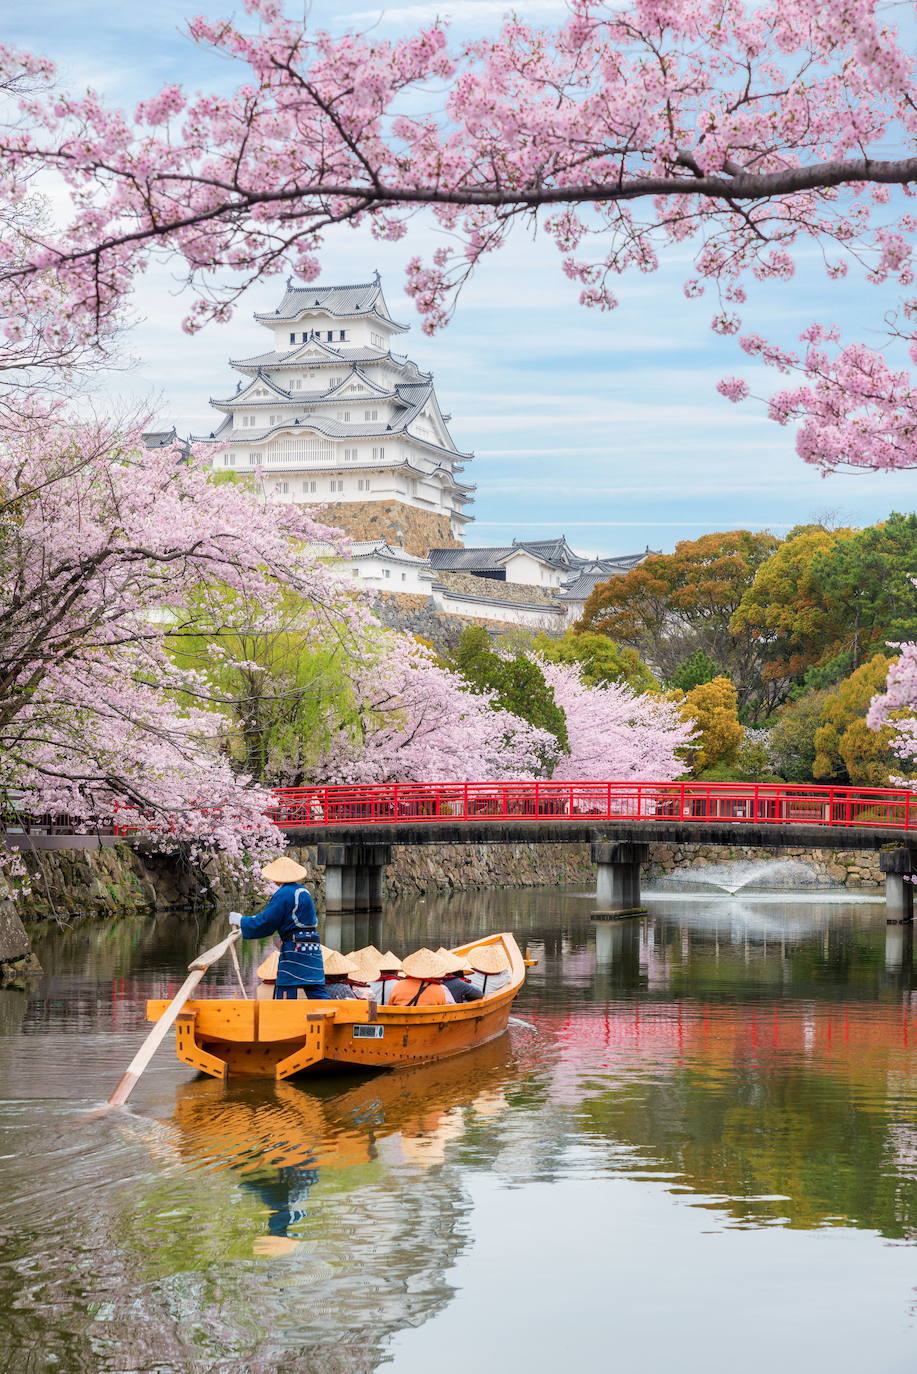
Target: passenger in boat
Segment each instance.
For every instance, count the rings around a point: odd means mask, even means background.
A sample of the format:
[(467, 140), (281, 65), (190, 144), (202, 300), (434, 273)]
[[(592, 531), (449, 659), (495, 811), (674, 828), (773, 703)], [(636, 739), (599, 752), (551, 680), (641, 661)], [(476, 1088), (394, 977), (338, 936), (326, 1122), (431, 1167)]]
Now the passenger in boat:
[(395, 985), (400, 981), (403, 968), (402, 962), (393, 952), (389, 951), (379, 956), (379, 979), (371, 985), (374, 999), (381, 1005), (386, 1005), (389, 1001)]
[(240, 928), (244, 939), (262, 939), (270, 935), (278, 935), (282, 941), (273, 997), (278, 1000), (294, 999), (301, 995), (311, 998), (326, 998), (325, 976), (317, 930), (317, 921), (314, 902), (303, 881), (308, 875), (306, 869), (287, 856), (282, 856), (263, 867), (262, 876), (275, 884), (277, 889), (264, 909), (251, 917), (232, 911), (229, 916), (230, 924)]
[(353, 967), (353, 971), (349, 976), (348, 981), (354, 996), (368, 1001), (375, 1000), (373, 992), (373, 986), (379, 978), (380, 972), (377, 960), (368, 949), (351, 953), (347, 958)]
[(392, 990), (387, 1005), (394, 1007), (448, 1005), (454, 1002), (452, 995), (442, 982), (448, 975), (448, 964), (431, 950), (424, 948), (407, 957), (403, 962), (404, 978), (398, 982)]
[(452, 995), (455, 1003), (480, 1000), (484, 994), (465, 976), (466, 971), (470, 971), (466, 957), (457, 955), (442, 946), (436, 953), (448, 964), (449, 972), (443, 984)]
[(485, 945), (471, 949), (467, 957), (472, 971), (469, 981), (480, 990), (483, 996), (487, 996), (506, 986), (510, 981), (509, 961), (501, 945)]
[(357, 973), (357, 965), (350, 959), (338, 952), (321, 946), (325, 975), (325, 996), (335, 1000), (355, 999), (358, 995), (350, 982), (351, 976)]

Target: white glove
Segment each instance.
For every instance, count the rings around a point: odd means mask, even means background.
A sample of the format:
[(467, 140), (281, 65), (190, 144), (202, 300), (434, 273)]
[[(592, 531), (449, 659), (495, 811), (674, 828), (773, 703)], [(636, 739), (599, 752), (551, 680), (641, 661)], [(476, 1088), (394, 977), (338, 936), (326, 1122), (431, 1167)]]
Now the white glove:
[(231, 927), (241, 927), (242, 914), (238, 912), (233, 911), (228, 914), (228, 921)]

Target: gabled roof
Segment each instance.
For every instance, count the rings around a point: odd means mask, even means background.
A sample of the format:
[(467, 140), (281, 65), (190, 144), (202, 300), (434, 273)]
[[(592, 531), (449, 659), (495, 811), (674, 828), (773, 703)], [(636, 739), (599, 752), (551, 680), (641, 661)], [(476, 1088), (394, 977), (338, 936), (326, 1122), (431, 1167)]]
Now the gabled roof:
[[(422, 373), (408, 356), (370, 347), (335, 347), (314, 342), (298, 345), (287, 350), (273, 350), (245, 359), (230, 360), (230, 365), (238, 370), (256, 370), (263, 367), (297, 367), (305, 362), (310, 366), (336, 366), (363, 363), (391, 363), (398, 367), (416, 373), (420, 378), (431, 375)], [(301, 356), (304, 350), (320, 348), (323, 355), (305, 359)]]
[(286, 292), (279, 306), (273, 312), (255, 313), (255, 320), (270, 325), (299, 318), (304, 313), (318, 311), (335, 318), (375, 317), (397, 332), (407, 332), (408, 326), (399, 325), (391, 318), (382, 293), (378, 272), (372, 282), (353, 285), (335, 286), (320, 285), (295, 287), (289, 278)]
[(174, 425), (169, 431), (149, 431), (142, 434), (143, 445), (149, 450), (167, 447), (176, 442), (178, 438)]
[[(428, 559), (409, 554), (402, 546), (392, 546), (383, 539), (376, 541), (356, 541), (351, 543), (349, 558), (360, 558), (374, 556), (421, 567), (427, 570), (429, 566)], [(432, 578), (432, 572), (428, 575)]]
[(569, 571), (571, 579), (594, 573), (597, 581), (606, 580), (611, 576), (623, 573), (638, 565), (653, 551), (648, 548), (644, 553), (600, 558), (585, 557), (575, 553), (562, 536), (552, 540), (515, 541), (509, 546), (496, 546), (460, 549), (448, 548), (430, 550), (431, 567), (445, 571), (466, 571), (478, 573), (503, 571), (508, 560), (516, 554), (523, 552), (554, 568)]
[[(346, 388), (352, 385), (354, 378), (359, 379), (369, 391), (370, 395), (374, 394), (376, 399), (391, 398), (397, 394), (391, 390), (387, 390), (364, 373), (359, 366), (353, 365), (350, 370), (340, 383), (326, 393), (328, 397), (337, 400), (347, 400), (351, 399), (343, 394)], [(357, 399), (369, 399), (367, 398), (357, 393)]]

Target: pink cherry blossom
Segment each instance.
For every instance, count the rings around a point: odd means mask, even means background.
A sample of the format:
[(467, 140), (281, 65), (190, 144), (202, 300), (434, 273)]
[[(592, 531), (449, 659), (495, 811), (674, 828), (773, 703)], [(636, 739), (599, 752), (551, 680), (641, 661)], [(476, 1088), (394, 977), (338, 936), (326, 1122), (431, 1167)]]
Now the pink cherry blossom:
[[(25, 224), (0, 247), (0, 373), (8, 384), (17, 367), (48, 368), (57, 354), (72, 365), (111, 345), (136, 280), (157, 253), (182, 266), (193, 296), (184, 324), (191, 331), (229, 314), (247, 284), (287, 267), (310, 280), (318, 271), (325, 236), (338, 225), (367, 223), (380, 238), (395, 240), (424, 208), (446, 234), (430, 260), (410, 259), (406, 285), (430, 333), (446, 324), (462, 284), (484, 256), (505, 248), (515, 225), (540, 220), (584, 306), (613, 311), (617, 276), (655, 271), (669, 258), (688, 259), (685, 294), (716, 293), (713, 329), (732, 337), (749, 283), (790, 280), (814, 245), (830, 281), (851, 275), (905, 294), (914, 281), (912, 191), (917, 174), (914, 46), (895, 26), (898, 11), (881, 0), (650, 0), (573, 0), (567, 20), (552, 29), (509, 17), (497, 34), (458, 44), (438, 21), (394, 42), (369, 32), (336, 36), (308, 27), (294, 8), (266, 0), (244, 7), (256, 20), (195, 18), (187, 30), (192, 41), (220, 56), (238, 77), (219, 90), (192, 93), (171, 83), (124, 113), (93, 92), (69, 94), (44, 59), (0, 48), (0, 81), (8, 95), (0, 136), (0, 204), (15, 223), (50, 170), (70, 195), (60, 225)], [(817, 354), (798, 355), (750, 331), (740, 346), (765, 365), (795, 378), (768, 406), (775, 422), (796, 425), (800, 457), (826, 472), (840, 466), (883, 468), (917, 466), (913, 380), (874, 343), (825, 337)], [(905, 295), (890, 332), (915, 345), (915, 311)], [(739, 399), (732, 378), (724, 395)]]

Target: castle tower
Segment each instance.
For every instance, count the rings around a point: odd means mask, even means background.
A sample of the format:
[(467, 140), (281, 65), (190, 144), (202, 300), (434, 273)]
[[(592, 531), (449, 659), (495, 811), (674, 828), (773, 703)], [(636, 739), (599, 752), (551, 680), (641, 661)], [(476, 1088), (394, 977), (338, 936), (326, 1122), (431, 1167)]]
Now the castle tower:
[(241, 376), (235, 395), (209, 403), (225, 417), (210, 438), (227, 447), (213, 459), (215, 468), (257, 473), (268, 501), (325, 504), (324, 521), (341, 527), (356, 540), (384, 539), (422, 556), (432, 547), (460, 544), (474, 487), (456, 478), (473, 455), (456, 450), (437, 400), (431, 375), (422, 372), (409, 357), (391, 351), (392, 339), (407, 330), (391, 318), (377, 274), (372, 282), (345, 286), (288, 286), (277, 310), (254, 317), (271, 335), (270, 350), (230, 364)]

